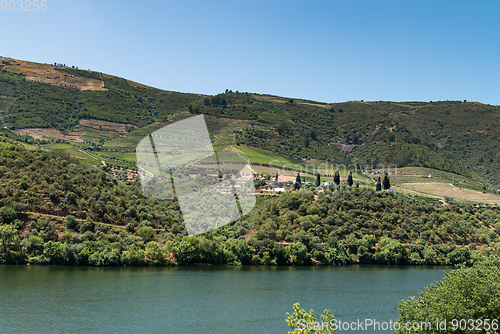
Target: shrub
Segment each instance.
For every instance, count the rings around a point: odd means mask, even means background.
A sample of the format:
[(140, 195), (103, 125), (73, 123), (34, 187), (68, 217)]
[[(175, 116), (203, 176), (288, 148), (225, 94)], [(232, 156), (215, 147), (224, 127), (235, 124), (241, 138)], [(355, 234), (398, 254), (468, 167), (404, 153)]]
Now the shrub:
[(152, 239), (154, 232), (153, 228), (148, 226), (144, 226), (137, 229), (137, 234), (145, 241), (149, 241)]
[(67, 217), (66, 215), (65, 224), (66, 228), (77, 231), (76, 230), (76, 229), (78, 226), (78, 222), (74, 216), (72, 215), (68, 215)]
[[(444, 279), (436, 284), (432, 284), (426, 287), (424, 291), (419, 293), (419, 297), (401, 301), (398, 308), (400, 315), (398, 322), (404, 324), (409, 321), (414, 322), (430, 322), (432, 325), (446, 321), (448, 332), (459, 333), (470, 333), (470, 329), (458, 326), (454, 331), (454, 324), (459, 324), (460, 319), (480, 319), (484, 321), (490, 318), (490, 329), (493, 319), (498, 319), (498, 310), (500, 310), (500, 267), (500, 258), (492, 257), (483, 261), (475, 263), (473, 267), (467, 268), (463, 265), (457, 269), (447, 273)], [(414, 331), (407, 331), (404, 325), (395, 333), (413, 333)], [(482, 323), (485, 331), (490, 333), (497, 332), (497, 330), (487, 331), (486, 323)], [(419, 333), (437, 333), (438, 331), (425, 331)]]
[(1, 212), (1, 216), (4, 223), (10, 224), (11, 223), (15, 220), (17, 219), (17, 214), (15, 210), (12, 207), (8, 206), (10, 207), (6, 207), (2, 208)]

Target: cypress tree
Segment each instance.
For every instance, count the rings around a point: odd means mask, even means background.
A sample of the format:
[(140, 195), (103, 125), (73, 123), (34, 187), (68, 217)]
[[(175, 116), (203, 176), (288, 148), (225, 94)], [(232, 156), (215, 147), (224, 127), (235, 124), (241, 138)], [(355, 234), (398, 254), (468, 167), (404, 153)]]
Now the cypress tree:
[(298, 172), (296, 179), (295, 185), (294, 186), (295, 190), (297, 190), (301, 189), (301, 180), (300, 175)]
[(382, 187), (380, 177), (378, 177), (378, 180), (376, 186), (376, 191), (381, 191), (382, 189)]
[(336, 171), (336, 172), (334, 176), (334, 182), (336, 186), (337, 184), (337, 187), (340, 183), (340, 178), (339, 171)]
[(348, 177), (347, 182), (350, 188), (353, 184), (352, 172), (350, 172)]
[(320, 181), (320, 175), (318, 172), (316, 176), (316, 181), (315, 183), (316, 187), (319, 187), (321, 182)]
[(386, 173), (386, 175), (385, 175), (382, 183), (384, 190), (390, 189), (390, 182), (388, 177)]

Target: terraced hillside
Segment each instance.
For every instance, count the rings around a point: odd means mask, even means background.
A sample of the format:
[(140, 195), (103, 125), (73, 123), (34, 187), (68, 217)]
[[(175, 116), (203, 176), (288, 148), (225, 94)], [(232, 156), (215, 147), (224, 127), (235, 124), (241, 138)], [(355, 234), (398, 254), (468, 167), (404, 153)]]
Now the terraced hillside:
[(148, 133), (173, 122), (200, 113), (204, 114), (215, 146), (251, 147), (266, 150), (303, 163), (319, 163), (327, 160), (336, 164), (372, 166), (392, 164), (400, 167), (417, 166), (455, 173), (472, 179), (488, 189), (498, 190), (500, 186), (500, 107), (471, 102), (450, 101), (440, 102), (365, 102), (325, 103), (258, 94), (227, 91), (215, 96), (181, 93), (160, 90), (102, 73), (61, 66), (40, 64), (6, 58), (0, 58), (0, 107), (3, 125), (21, 135), (26, 134), (40, 138), (57, 138), (79, 146), (83, 150), (97, 154), (106, 159), (113, 156), (120, 161), (125, 155), (134, 153), (135, 145)]

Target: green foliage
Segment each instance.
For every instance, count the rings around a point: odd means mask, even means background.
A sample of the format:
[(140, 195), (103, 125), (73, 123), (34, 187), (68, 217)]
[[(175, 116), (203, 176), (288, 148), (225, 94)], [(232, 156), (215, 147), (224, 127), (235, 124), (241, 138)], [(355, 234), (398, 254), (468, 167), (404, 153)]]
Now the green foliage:
[(17, 214), (15, 210), (12, 207), (8, 206), (9, 207), (4, 207), (0, 209), (1, 210), (0, 215), (2, 219), (3, 222), (7, 224), (13, 223), (16, 218), (17, 220)]
[(353, 183), (353, 181), (352, 172), (350, 172), (348, 176), (347, 183), (350, 186), (348, 187), (352, 187)]
[(2, 243), (3, 252), (5, 252), (9, 249), (13, 242), (14, 244), (18, 239), (17, 233), (18, 233), (17, 229), (13, 226), (5, 225), (4, 226), (0, 225), (0, 240)]
[[(418, 298), (412, 297), (400, 303), (398, 309), (400, 316), (398, 320), (401, 325), (409, 321), (414, 322), (431, 322), (433, 330), (418, 331), (422, 333), (440, 333), (444, 331), (436, 329), (436, 322), (442, 323), (446, 321), (447, 332), (460, 333), (468, 333), (472, 332), (469, 319), (473, 319), (472, 328), (476, 329), (476, 324), (484, 333), (497, 333), (499, 328), (498, 319), (500, 307), (500, 257), (491, 257), (485, 260), (475, 263), (473, 267), (468, 268), (463, 266), (446, 274), (443, 280), (428, 286), (420, 293)], [(403, 327), (395, 333), (413, 333)], [(465, 319), (466, 323), (459, 324), (461, 319)]]
[(407, 195), (391, 195), (366, 189), (351, 190), (345, 186), (331, 186), (318, 193), (303, 189), (266, 199), (243, 219), (219, 229), (202, 235), (187, 237), (178, 202), (155, 200), (143, 196), (140, 184), (127, 184), (119, 182), (102, 170), (87, 165), (60, 152), (37, 150), (28, 151), (18, 146), (0, 146), (0, 187), (6, 190), (0, 194), (0, 263), (16, 263), (110, 266), (127, 265), (187, 265), (199, 263), (242, 265), (249, 264), (280, 265), (340, 265), (353, 263), (408, 264), (432, 265), (465, 263), (470, 266), (485, 254), (498, 252), (499, 234), (495, 231), (500, 217), (498, 211), (491, 208), (477, 208), (468, 204), (455, 202), (443, 207), (440, 202), (426, 202)]
[(299, 172), (298, 174), (297, 172), (296, 180), (294, 186), (295, 190), (300, 190), (302, 186), (302, 182), (300, 176)]
[(15, 98), (16, 103), (9, 109), (9, 114), (4, 119), (11, 129), (41, 127), (52, 127), (63, 130), (72, 129), (80, 120), (89, 118), (144, 126), (158, 120), (162, 120), (173, 113), (184, 109), (187, 102), (200, 99), (196, 95), (162, 91), (157, 89), (139, 85), (123, 79), (94, 72), (65, 68), (60, 70), (85, 79), (104, 80), (106, 91), (83, 91), (55, 86), (40, 82), (36, 82), (12, 80), (5, 76), (0, 75), (0, 90), (2, 85), (8, 84), (9, 95)]
[(390, 183), (388, 176), (389, 175), (385, 175), (382, 183), (384, 191), (385, 190), (390, 189), (391, 186)]
[(73, 230), (77, 230), (76, 229), (78, 226), (78, 222), (75, 216), (71, 215), (67, 215), (69, 216), (66, 216), (65, 223), (66, 228)]
[(336, 185), (340, 185), (340, 175), (339, 171), (336, 171), (334, 177), (334, 182)]
[[(210, 97), (159, 90), (116, 77), (96, 72), (67, 68), (56, 69), (75, 77), (104, 83), (105, 91), (80, 90), (24, 80), (24, 76), (3, 69), (0, 74), (0, 111), (6, 111), (4, 121), (9, 128), (51, 127), (64, 131), (72, 130), (82, 120), (90, 118), (127, 124), (127, 136), (118, 138), (104, 131), (80, 128), (86, 132), (85, 138), (95, 137), (95, 142), (106, 143), (106, 149), (131, 149), (144, 134), (155, 127), (163, 125), (155, 122), (168, 122), (184, 118), (186, 111), (205, 114), (219, 142), (267, 149), (291, 158), (328, 160), (347, 165), (352, 160), (364, 165), (363, 169), (371, 169), (378, 164), (388, 165), (428, 167), (474, 177), (489, 186), (499, 187), (500, 181), (500, 158), (498, 154), (498, 129), (500, 122), (500, 107), (473, 103), (455, 101), (394, 103), (390, 102), (352, 102), (328, 104), (310, 101), (269, 96), (255, 94), (227, 92)], [(238, 120), (234, 122), (221, 121), (226, 119)]]
[(300, 333), (313, 334), (311, 333), (326, 334), (331, 334), (336, 333), (337, 326), (334, 320), (334, 316), (329, 310), (325, 310), (323, 314), (321, 314), (318, 320), (311, 309), (309, 313), (303, 309), (301, 309), (299, 303), (295, 303), (293, 306), (293, 310), (294, 310), (292, 314), (286, 313), (286, 320), (285, 320), (289, 327), (291, 327), (293, 331), (289, 331), (288, 334)]
[(152, 227), (148, 226), (144, 226), (137, 229), (137, 233), (140, 237), (146, 241), (150, 241), (152, 238), (154, 234), (154, 231)]

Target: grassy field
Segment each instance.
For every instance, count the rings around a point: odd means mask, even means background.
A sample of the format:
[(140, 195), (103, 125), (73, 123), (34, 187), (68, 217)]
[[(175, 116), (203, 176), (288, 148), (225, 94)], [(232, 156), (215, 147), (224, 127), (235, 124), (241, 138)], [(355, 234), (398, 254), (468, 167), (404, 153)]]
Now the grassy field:
[(398, 191), (415, 195), (435, 196), (441, 198), (449, 197), (459, 201), (467, 201), (497, 205), (500, 204), (500, 195), (485, 193), (479, 191), (461, 188), (445, 183), (407, 183), (393, 187)]
[(50, 145), (47, 145), (41, 146), (46, 149), (57, 150), (61, 150), (73, 156), (92, 164), (102, 164), (101, 160), (100, 158), (94, 155), (69, 144), (54, 144)]
[(463, 200), (493, 204), (500, 203), (500, 196), (487, 189), (484, 189), (482, 184), (470, 178), (447, 172), (419, 167), (408, 167), (404, 168), (398, 168), (396, 173), (390, 176), (391, 183), (396, 190), (416, 195), (433, 196), (437, 198), (451, 197), (457, 200), (463, 201)]
[(269, 151), (263, 149), (251, 147), (243, 146), (233, 146), (238, 150), (242, 151), (248, 158), (250, 162), (257, 163), (270, 164), (282, 167), (287, 167), (296, 169), (300, 169), (302, 167), (299, 161), (295, 159), (289, 158), (279, 154), (273, 153)]

